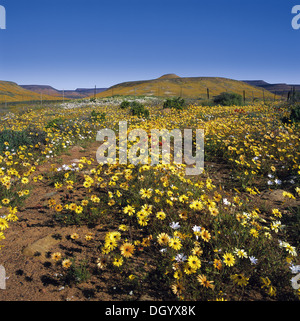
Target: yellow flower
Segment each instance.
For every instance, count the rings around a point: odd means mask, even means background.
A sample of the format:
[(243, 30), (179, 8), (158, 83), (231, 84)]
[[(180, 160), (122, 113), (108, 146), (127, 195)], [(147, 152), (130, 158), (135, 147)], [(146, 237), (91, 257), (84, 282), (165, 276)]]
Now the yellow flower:
[(97, 264), (98, 268), (103, 269), (105, 268), (108, 262), (107, 258), (106, 257), (102, 257), (97, 259)]
[(170, 237), (165, 233), (161, 233), (157, 236), (158, 242), (161, 245), (167, 245), (170, 239)]
[(135, 208), (132, 206), (128, 205), (122, 209), (124, 210), (123, 211), (124, 213), (130, 215), (128, 216), (132, 216), (135, 212)]
[(258, 231), (256, 229), (252, 228), (250, 231), (250, 234), (255, 238), (257, 238), (259, 235)]
[(62, 264), (63, 268), (68, 269), (72, 264), (72, 262), (68, 259), (66, 259), (62, 261)]
[(115, 257), (113, 261), (113, 265), (117, 267), (118, 267), (122, 266), (123, 262), (123, 258), (121, 257)]
[(84, 187), (87, 188), (91, 187), (91, 183), (87, 181), (86, 180), (83, 184)]
[(82, 213), (83, 209), (83, 207), (81, 206), (77, 206), (75, 210), (76, 213), (78, 214)]
[(224, 263), (228, 266), (233, 266), (235, 264), (235, 260), (234, 256), (230, 253), (226, 252), (223, 256)]
[(29, 179), (25, 177), (23, 177), (21, 181), (22, 184), (28, 184), (29, 183)]
[(135, 250), (135, 249), (134, 245), (128, 242), (123, 243), (120, 247), (121, 253), (122, 256), (127, 257), (127, 258), (132, 256)]
[(201, 201), (197, 200), (195, 201), (193, 201), (190, 206), (190, 208), (195, 210), (197, 211), (201, 211), (203, 209), (203, 205)]
[(52, 260), (57, 261), (61, 260), (62, 256), (60, 252), (56, 252), (51, 255)]
[(208, 281), (205, 275), (198, 275), (197, 279), (200, 284), (205, 287), (208, 288), (214, 289), (213, 281)]
[(69, 207), (68, 208), (73, 211), (75, 211), (77, 207), (78, 206), (74, 203), (69, 204)]
[(8, 228), (9, 226), (6, 220), (2, 218), (0, 218), (0, 230), (4, 230)]
[(82, 200), (81, 203), (82, 206), (87, 206), (89, 201), (87, 200)]
[(240, 273), (242, 274), (237, 274), (231, 275), (231, 280), (232, 278), (233, 282), (239, 286), (246, 286), (248, 284), (249, 278), (250, 277), (245, 277), (244, 274)]
[(55, 208), (56, 213), (57, 212), (61, 212), (63, 209), (62, 205), (61, 204), (57, 204)]
[(110, 239), (106, 241), (105, 240), (105, 244), (104, 246), (107, 250), (112, 251), (117, 247), (117, 242), (114, 240)]
[(92, 233), (87, 233), (89, 234), (85, 235), (85, 239), (88, 241), (89, 241), (93, 239), (93, 237)]
[(219, 213), (218, 209), (214, 207), (209, 207), (210, 214), (213, 216), (217, 216)]
[(191, 255), (188, 257), (188, 261), (187, 261), (189, 265), (190, 265), (192, 269), (199, 269), (201, 267), (201, 263), (200, 259), (196, 256), (195, 255)]
[(214, 266), (217, 270), (221, 270), (222, 268), (222, 261), (218, 259), (215, 259), (214, 262), (213, 266), (214, 264)]
[(115, 242), (119, 241), (121, 238), (121, 233), (117, 231), (112, 231), (114, 232), (108, 232), (105, 237), (105, 241), (109, 241), (111, 240)]
[(79, 238), (79, 235), (76, 233), (72, 233), (74, 234), (71, 234), (70, 238), (71, 236), (71, 239), (75, 240)]
[(115, 204), (115, 200), (111, 199), (107, 204), (110, 206), (113, 206)]
[(177, 238), (170, 238), (168, 243), (170, 247), (176, 250), (180, 250), (182, 246), (182, 245), (181, 241)]
[(119, 226), (119, 230), (124, 231), (128, 231), (129, 228), (127, 228), (129, 227), (123, 224), (122, 224), (120, 225)]
[(2, 198), (2, 202), (4, 205), (8, 205), (10, 202), (10, 200), (6, 198), (4, 198), (3, 200)]
[(140, 193), (142, 199), (146, 198), (150, 199), (152, 195), (152, 190), (151, 188), (147, 189), (148, 190), (142, 188), (139, 193)]
[(182, 284), (178, 283), (173, 283), (171, 287), (172, 291), (175, 295), (179, 295), (183, 292), (184, 288), (183, 288)]
[(192, 274), (197, 272), (197, 269), (192, 268), (187, 262), (184, 266), (184, 273), (188, 275)]
[(208, 242), (210, 240), (211, 236), (211, 234), (205, 229), (203, 227), (200, 233), (201, 238), (206, 242)]
[(158, 219), (163, 220), (166, 218), (166, 214), (162, 211), (161, 211), (157, 213), (156, 216)]

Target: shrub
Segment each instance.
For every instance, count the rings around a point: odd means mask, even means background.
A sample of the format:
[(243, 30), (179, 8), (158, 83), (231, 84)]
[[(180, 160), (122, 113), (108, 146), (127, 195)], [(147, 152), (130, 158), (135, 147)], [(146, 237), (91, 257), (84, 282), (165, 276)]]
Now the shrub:
[(290, 117), (284, 117), (282, 118), (282, 122), (286, 124), (289, 123), (296, 123), (300, 122), (300, 104), (298, 103), (299, 104), (292, 105), (291, 110)]
[(131, 108), (131, 111), (132, 115), (140, 117), (149, 117), (149, 110), (146, 109), (144, 105), (138, 102), (134, 101), (130, 104)]
[(174, 108), (180, 110), (182, 110), (185, 104), (185, 101), (179, 97), (175, 98), (169, 98), (164, 102), (163, 107), (164, 108)]
[(96, 112), (94, 109), (91, 113), (90, 119), (93, 121), (97, 121), (98, 120), (103, 121), (105, 118), (106, 114), (101, 112)]
[(295, 105), (292, 109), (291, 113), (290, 118), (292, 122), (300, 122), (300, 104), (296, 104), (298, 105)]
[(130, 103), (129, 102), (125, 100), (126, 101), (124, 101), (120, 104), (120, 108), (122, 109), (126, 109), (126, 108), (130, 107)]
[(242, 105), (243, 101), (243, 97), (240, 95), (236, 93), (232, 93), (224, 92), (214, 98), (214, 103), (219, 104), (225, 106), (238, 105)]
[(56, 118), (48, 122), (45, 127), (47, 129), (58, 129), (62, 128), (63, 125), (65, 121), (62, 117), (58, 117), (60, 118)]
[(136, 101), (130, 102), (125, 100), (120, 104), (120, 108), (122, 109), (126, 109), (130, 107), (131, 114), (134, 116), (143, 117), (149, 117), (149, 110), (147, 110), (143, 104)]

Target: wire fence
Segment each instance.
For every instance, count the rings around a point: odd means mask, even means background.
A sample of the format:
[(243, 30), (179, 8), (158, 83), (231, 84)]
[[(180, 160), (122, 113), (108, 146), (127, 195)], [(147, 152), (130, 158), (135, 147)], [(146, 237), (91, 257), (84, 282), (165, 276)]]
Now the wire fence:
[[(187, 98), (206, 101), (205, 100), (211, 101), (215, 97), (220, 94), (220, 90), (216, 90), (211, 88), (201, 88), (198, 93), (191, 93), (190, 88), (181, 87), (177, 92), (161, 87), (157, 88), (145, 93), (139, 94), (145, 96), (155, 96), (163, 98), (174, 97), (179, 97), (189, 99)], [(245, 90), (235, 90), (234, 93), (240, 94), (243, 98), (244, 103), (252, 103), (257, 101), (266, 102), (280, 102), (289, 101), (292, 96), (296, 92), (294, 86), (289, 90), (284, 91), (272, 92), (268, 91), (263, 88), (257, 88), (253, 91)], [(28, 100), (21, 98), (20, 101), (10, 101), (7, 95), (0, 94), (0, 112), (6, 110), (23, 105), (30, 106), (36, 105), (44, 106), (47, 104), (57, 103), (61, 103), (67, 100), (62, 98), (58, 99), (53, 98), (53, 100), (44, 100), (42, 94), (40, 99), (32, 100)], [(129, 96), (137, 96), (138, 92), (135, 87), (133, 94), (131, 91), (126, 94)], [(114, 96), (115, 94), (112, 89), (108, 89), (107, 92), (108, 96)], [(225, 90), (225, 92), (232, 92), (234, 91)], [(117, 96), (127, 96), (125, 94)]]

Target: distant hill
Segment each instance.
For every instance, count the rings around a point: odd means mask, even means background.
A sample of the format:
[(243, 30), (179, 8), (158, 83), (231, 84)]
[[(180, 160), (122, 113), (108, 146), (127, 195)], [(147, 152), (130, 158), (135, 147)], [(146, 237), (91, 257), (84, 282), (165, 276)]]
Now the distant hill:
[(178, 75), (174, 74), (170, 73), (172, 74), (166, 74), (158, 78), (159, 79), (169, 79), (180, 78)]
[[(58, 90), (50, 86), (44, 85), (19, 85), (23, 88), (37, 93), (42, 93), (46, 95), (50, 95), (56, 97), (63, 97), (73, 99), (77, 99), (89, 97), (89, 96), (94, 95), (95, 89), (93, 88), (79, 88), (75, 90)], [(101, 92), (107, 89), (108, 88), (96, 88), (96, 94)]]
[(246, 98), (251, 99), (255, 98), (262, 99), (264, 95), (266, 99), (274, 99), (274, 94), (273, 94), (258, 87), (253, 86), (244, 82), (226, 78), (216, 77), (180, 77), (174, 74), (167, 74), (156, 79), (125, 82), (115, 85), (98, 94), (97, 97), (105, 97), (115, 95), (138, 95), (169, 96), (177, 96), (207, 99), (207, 89), (209, 89), (210, 98), (218, 95), (223, 92), (234, 92), (242, 95), (245, 90)]
[[(5, 81), (0, 81), (0, 103), (10, 102), (27, 101), (40, 101), (41, 99), (41, 94), (25, 89), (13, 82)], [(42, 98), (44, 101), (47, 100), (59, 100), (63, 98), (51, 96), (53, 95), (42, 94)]]
[(296, 91), (300, 91), (300, 85), (287, 84), (283, 83), (271, 84), (266, 82), (262, 80), (245, 80), (242, 82), (244, 82), (250, 85), (260, 87), (273, 93), (275, 93), (279, 95), (285, 96), (287, 95), (289, 91), (291, 91), (294, 86)]

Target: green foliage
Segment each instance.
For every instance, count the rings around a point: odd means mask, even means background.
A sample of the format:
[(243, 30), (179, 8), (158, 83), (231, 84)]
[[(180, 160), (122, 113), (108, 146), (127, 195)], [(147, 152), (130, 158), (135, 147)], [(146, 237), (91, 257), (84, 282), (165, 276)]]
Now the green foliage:
[(131, 108), (131, 112), (133, 116), (143, 117), (148, 118), (149, 116), (149, 110), (146, 109), (144, 105), (138, 102), (134, 101), (130, 104)]
[(92, 121), (103, 121), (105, 118), (106, 114), (102, 112), (96, 112), (94, 109), (91, 113), (91, 116), (90, 117)]
[(214, 98), (214, 103), (221, 105), (226, 106), (238, 105), (239, 106), (243, 104), (243, 97), (240, 95), (236, 93), (232, 93), (224, 92)]
[(169, 98), (164, 102), (163, 107), (164, 108), (173, 108), (178, 110), (182, 110), (185, 104), (185, 102), (183, 98), (178, 97), (176, 98)]
[(300, 104), (296, 104), (298, 105), (295, 105), (292, 109), (291, 113), (290, 118), (292, 122), (300, 122)]
[(289, 117), (284, 117), (282, 118), (282, 122), (286, 124), (289, 123), (299, 123), (300, 121), (300, 103), (299, 103), (291, 106), (291, 112)]
[(129, 102), (125, 100), (120, 104), (120, 108), (123, 109), (128, 109), (126, 108), (130, 107), (130, 102)]
[(84, 260), (78, 263), (76, 263), (75, 259), (71, 259), (72, 264), (64, 277), (64, 281), (68, 284), (76, 283), (77, 284), (84, 282), (90, 279), (91, 275), (88, 269), (88, 261)]
[(21, 131), (15, 131), (8, 129), (3, 130), (0, 134), (0, 151), (3, 151), (7, 149), (6, 146), (10, 150), (14, 149), (15, 150), (20, 146), (33, 146), (39, 143), (45, 143), (45, 140), (46, 134), (40, 132), (35, 129), (32, 129), (28, 128), (28, 129)]
[(63, 125), (65, 121), (62, 117), (58, 117), (60, 118), (56, 118), (48, 122), (45, 127), (47, 129), (58, 129), (62, 128)]
[(120, 104), (120, 108), (122, 109), (126, 109), (130, 107), (131, 114), (134, 116), (149, 118), (149, 110), (147, 110), (143, 104), (136, 101), (128, 102), (130, 101), (125, 100)]

